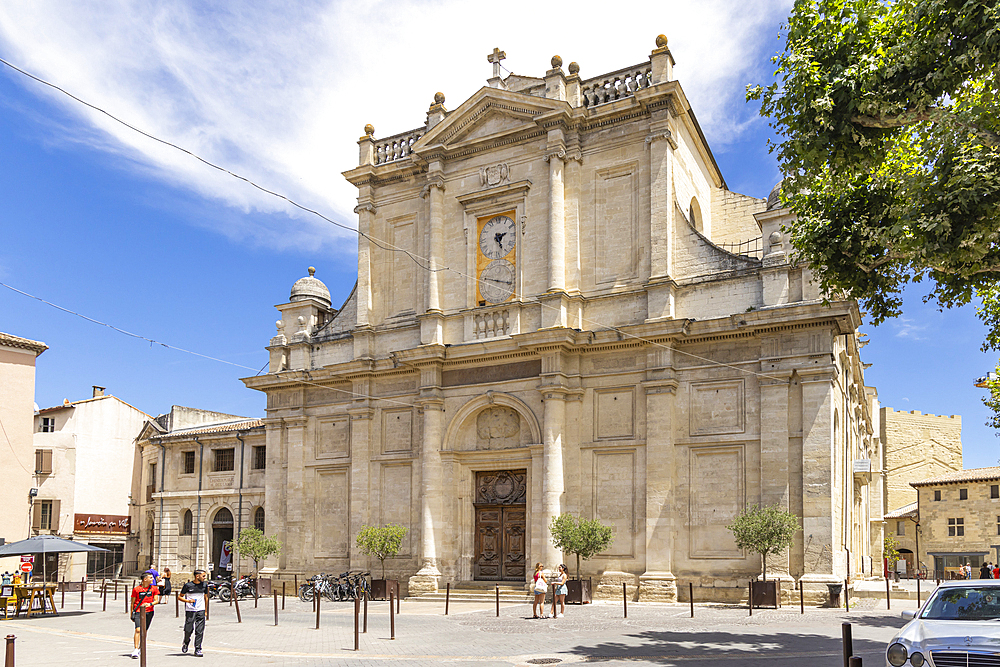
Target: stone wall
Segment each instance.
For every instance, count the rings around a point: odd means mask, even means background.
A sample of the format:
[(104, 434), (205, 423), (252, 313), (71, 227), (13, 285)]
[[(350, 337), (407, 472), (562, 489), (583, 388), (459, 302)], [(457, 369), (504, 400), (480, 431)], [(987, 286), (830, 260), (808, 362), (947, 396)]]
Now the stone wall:
[(881, 429), (880, 438), (884, 446), (887, 481), (885, 513), (917, 501), (917, 495), (910, 483), (932, 478), (941, 474), (962, 469), (961, 415), (941, 416), (913, 411), (898, 411), (885, 406), (881, 410)]

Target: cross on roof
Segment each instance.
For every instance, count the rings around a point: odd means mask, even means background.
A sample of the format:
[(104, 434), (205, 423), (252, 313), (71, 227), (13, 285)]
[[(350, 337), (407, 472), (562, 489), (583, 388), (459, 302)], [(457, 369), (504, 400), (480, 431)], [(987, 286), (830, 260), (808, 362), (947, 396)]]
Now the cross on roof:
[(492, 53), (487, 55), (487, 59), (493, 66), (493, 77), (496, 78), (500, 77), (500, 61), (506, 58), (505, 52), (501, 51), (495, 47)]

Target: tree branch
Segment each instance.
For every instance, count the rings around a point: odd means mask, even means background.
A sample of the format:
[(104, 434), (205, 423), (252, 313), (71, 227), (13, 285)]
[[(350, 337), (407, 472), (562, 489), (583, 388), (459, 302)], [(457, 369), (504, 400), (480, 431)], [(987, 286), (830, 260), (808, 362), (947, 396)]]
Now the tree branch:
[(918, 122), (929, 121), (937, 123), (941, 122), (946, 118), (951, 122), (977, 136), (988, 145), (995, 147), (1000, 146), (1000, 134), (973, 124), (960, 120), (948, 110), (937, 107), (933, 107), (923, 112), (908, 111), (892, 116), (881, 116), (855, 115), (850, 118), (852, 123), (865, 127), (884, 129), (894, 129), (910, 125)]

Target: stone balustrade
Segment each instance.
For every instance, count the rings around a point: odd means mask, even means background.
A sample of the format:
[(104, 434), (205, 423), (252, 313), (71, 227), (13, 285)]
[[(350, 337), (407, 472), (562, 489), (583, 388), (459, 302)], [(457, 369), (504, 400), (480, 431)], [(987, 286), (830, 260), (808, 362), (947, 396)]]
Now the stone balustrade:
[(471, 339), (478, 340), (499, 337), (517, 333), (518, 315), (516, 307), (508, 305), (486, 310), (480, 310), (471, 314), (472, 324)]
[(588, 108), (634, 95), (637, 90), (647, 88), (652, 85), (652, 69), (650, 63), (645, 63), (589, 79), (581, 83), (581, 91), (583, 99), (583, 105)]
[(408, 131), (375, 141), (375, 165), (384, 164), (405, 158), (409, 156), (411, 147), (422, 135), (424, 127)]

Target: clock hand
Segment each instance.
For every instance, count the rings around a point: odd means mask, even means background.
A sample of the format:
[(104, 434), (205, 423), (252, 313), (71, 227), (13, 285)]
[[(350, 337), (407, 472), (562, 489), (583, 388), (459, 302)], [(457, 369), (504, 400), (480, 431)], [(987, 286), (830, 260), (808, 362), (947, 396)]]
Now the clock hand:
[(498, 246), (502, 246), (503, 244), (503, 238), (506, 234), (506, 232), (495, 233), (495, 241)]

